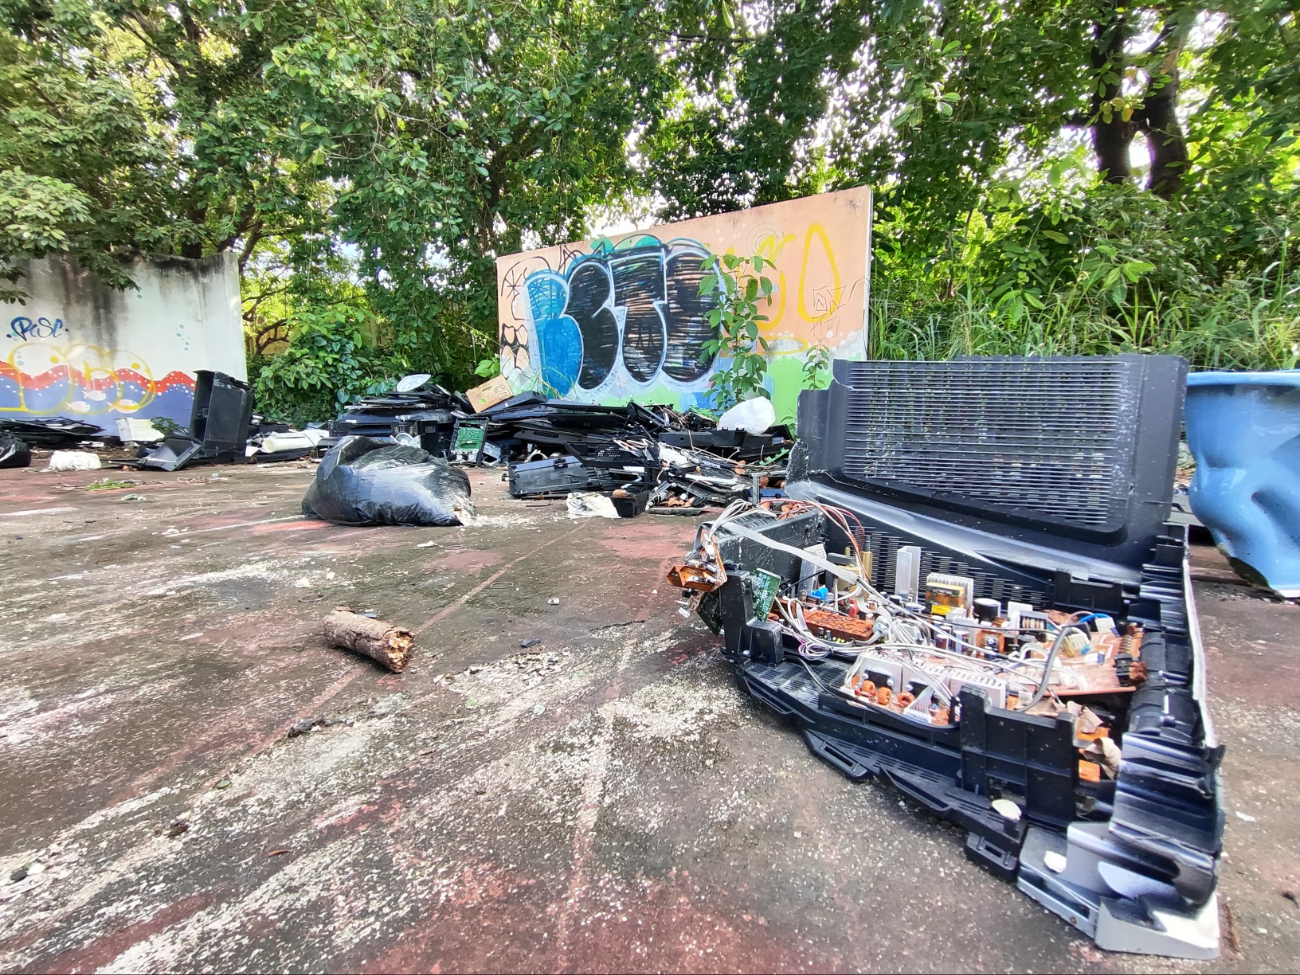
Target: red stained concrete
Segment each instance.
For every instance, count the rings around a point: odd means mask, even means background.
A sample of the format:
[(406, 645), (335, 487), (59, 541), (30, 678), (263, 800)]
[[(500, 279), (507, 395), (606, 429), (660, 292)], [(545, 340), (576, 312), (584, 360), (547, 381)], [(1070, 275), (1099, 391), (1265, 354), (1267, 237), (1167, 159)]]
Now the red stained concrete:
[[(920, 815), (882, 784), (853, 785), (813, 759), (789, 727), (742, 696), (699, 620), (683, 620), (662, 571), (692, 541), (695, 519), (647, 515), (631, 521), (569, 520), (564, 506), (510, 501), (497, 473), (472, 475), (482, 523), (469, 527), (348, 529), (300, 519), (297, 507), (313, 470), (309, 466), (199, 468), (179, 473), (0, 471), (0, 557), (6, 589), (0, 643), (0, 970), (729, 971), (1245, 971), (1294, 969), (1300, 946), (1300, 850), (1299, 609), (1228, 581), (1197, 584), (1215, 716), (1225, 744), (1228, 821), (1221, 891), (1241, 948), (1203, 966), (1100, 953), (1065, 924), (965, 860), (959, 833)], [(370, 611), (419, 633), (414, 663), (399, 677), (322, 644), (319, 619), (335, 604)], [(85, 485), (109, 473), (141, 482), (128, 491), (88, 492)], [(305, 736), (285, 737), (295, 720), (321, 717), (330, 724)], [(1209, 573), (1225, 568), (1212, 549), (1198, 548), (1195, 563)]]

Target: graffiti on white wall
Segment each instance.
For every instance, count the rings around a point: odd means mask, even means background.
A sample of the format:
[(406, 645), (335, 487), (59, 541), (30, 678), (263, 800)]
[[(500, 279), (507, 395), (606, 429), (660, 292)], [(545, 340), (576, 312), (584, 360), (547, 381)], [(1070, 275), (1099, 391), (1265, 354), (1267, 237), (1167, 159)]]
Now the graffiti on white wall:
[(132, 270), (139, 289), (123, 292), (110, 290), (65, 259), (54, 257), (29, 264), (23, 283), (29, 295), (24, 305), (0, 305), (0, 414), (61, 415), (80, 417), (110, 429), (115, 417), (167, 417), (185, 426), (190, 421), (197, 370), (211, 369), (245, 377), (237, 272), (231, 261), (220, 257), (202, 262), (140, 261)]
[[(69, 333), (40, 340), (28, 339), (14, 346), (0, 366), (0, 413), (67, 414), (73, 415), (134, 414), (144, 410), (152, 415), (188, 414), (195, 382), (191, 374), (176, 370), (158, 378), (144, 357), (127, 349), (109, 349), (73, 341), (55, 342), (56, 338), (70, 339)], [(162, 410), (146, 408), (162, 406)]]

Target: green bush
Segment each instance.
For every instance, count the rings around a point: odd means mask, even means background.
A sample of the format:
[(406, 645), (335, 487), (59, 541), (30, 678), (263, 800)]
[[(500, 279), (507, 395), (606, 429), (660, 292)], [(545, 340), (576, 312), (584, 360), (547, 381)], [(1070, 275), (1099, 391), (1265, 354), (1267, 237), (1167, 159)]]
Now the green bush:
[(408, 368), (404, 360), (387, 350), (375, 347), (366, 334), (374, 334), (370, 312), (355, 305), (342, 304), (329, 307), (299, 309), (290, 320), (288, 348), (276, 355), (252, 357), (249, 363), (257, 410), (264, 417), (297, 425), (328, 421), (359, 396), (388, 392)]

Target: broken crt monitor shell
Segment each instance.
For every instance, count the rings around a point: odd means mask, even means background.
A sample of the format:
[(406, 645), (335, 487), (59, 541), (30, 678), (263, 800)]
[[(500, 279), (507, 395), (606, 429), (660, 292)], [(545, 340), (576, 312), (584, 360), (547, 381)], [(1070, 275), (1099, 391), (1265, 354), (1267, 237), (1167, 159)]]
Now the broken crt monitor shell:
[(1127, 355), (1095, 358), (973, 359), (948, 362), (835, 362), (831, 388), (801, 393), (787, 491), (791, 500), (733, 504), (703, 529), (687, 561), (670, 576), (717, 633), (744, 689), (798, 726), (813, 753), (856, 781), (878, 775), (967, 832), (966, 852), (1108, 949), (1202, 959), (1219, 954), (1217, 880), (1223, 825), (1217, 743), (1205, 700), (1205, 670), (1188, 570), (1185, 527), (1168, 522), (1187, 367), (1180, 358)]

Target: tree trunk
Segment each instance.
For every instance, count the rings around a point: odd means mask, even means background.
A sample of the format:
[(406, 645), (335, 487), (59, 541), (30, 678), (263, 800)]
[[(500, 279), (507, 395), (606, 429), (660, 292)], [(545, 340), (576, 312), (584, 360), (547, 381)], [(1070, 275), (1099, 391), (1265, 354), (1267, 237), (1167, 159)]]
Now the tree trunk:
[(1130, 123), (1122, 122), (1117, 111), (1109, 123), (1098, 118), (1093, 127), (1093, 143), (1099, 171), (1103, 173), (1106, 182), (1116, 184), (1127, 183), (1131, 177), (1129, 158), (1129, 149), (1135, 133), (1135, 127)]
[[(1092, 94), (1092, 138), (1099, 171), (1104, 174), (1105, 182), (1121, 184), (1130, 180), (1129, 148), (1138, 128), (1133, 121), (1123, 121), (1118, 110), (1110, 111), (1108, 122), (1102, 113), (1103, 105), (1120, 94), (1121, 89), (1118, 83), (1095, 85)], [(1094, 23), (1094, 42), (1091, 54), (1091, 61), (1098, 80), (1108, 70), (1122, 76), (1125, 43), (1131, 32), (1124, 15), (1114, 10), (1109, 23)]]
[(342, 647), (364, 655), (399, 673), (404, 669), (413, 650), (413, 636), (409, 630), (393, 626), (385, 622), (358, 615), (345, 607), (338, 607), (324, 619), (324, 634), (330, 645)]
[(1175, 50), (1166, 60), (1166, 66), (1162, 66), (1163, 77), (1154, 79), (1152, 83), (1163, 81), (1159, 89), (1149, 86), (1142, 110), (1141, 129), (1147, 138), (1150, 166), (1147, 189), (1166, 200), (1172, 198), (1181, 189), (1181, 179), (1189, 157), (1184, 134), (1176, 113), (1180, 83), (1179, 73), (1176, 66), (1177, 54)]

